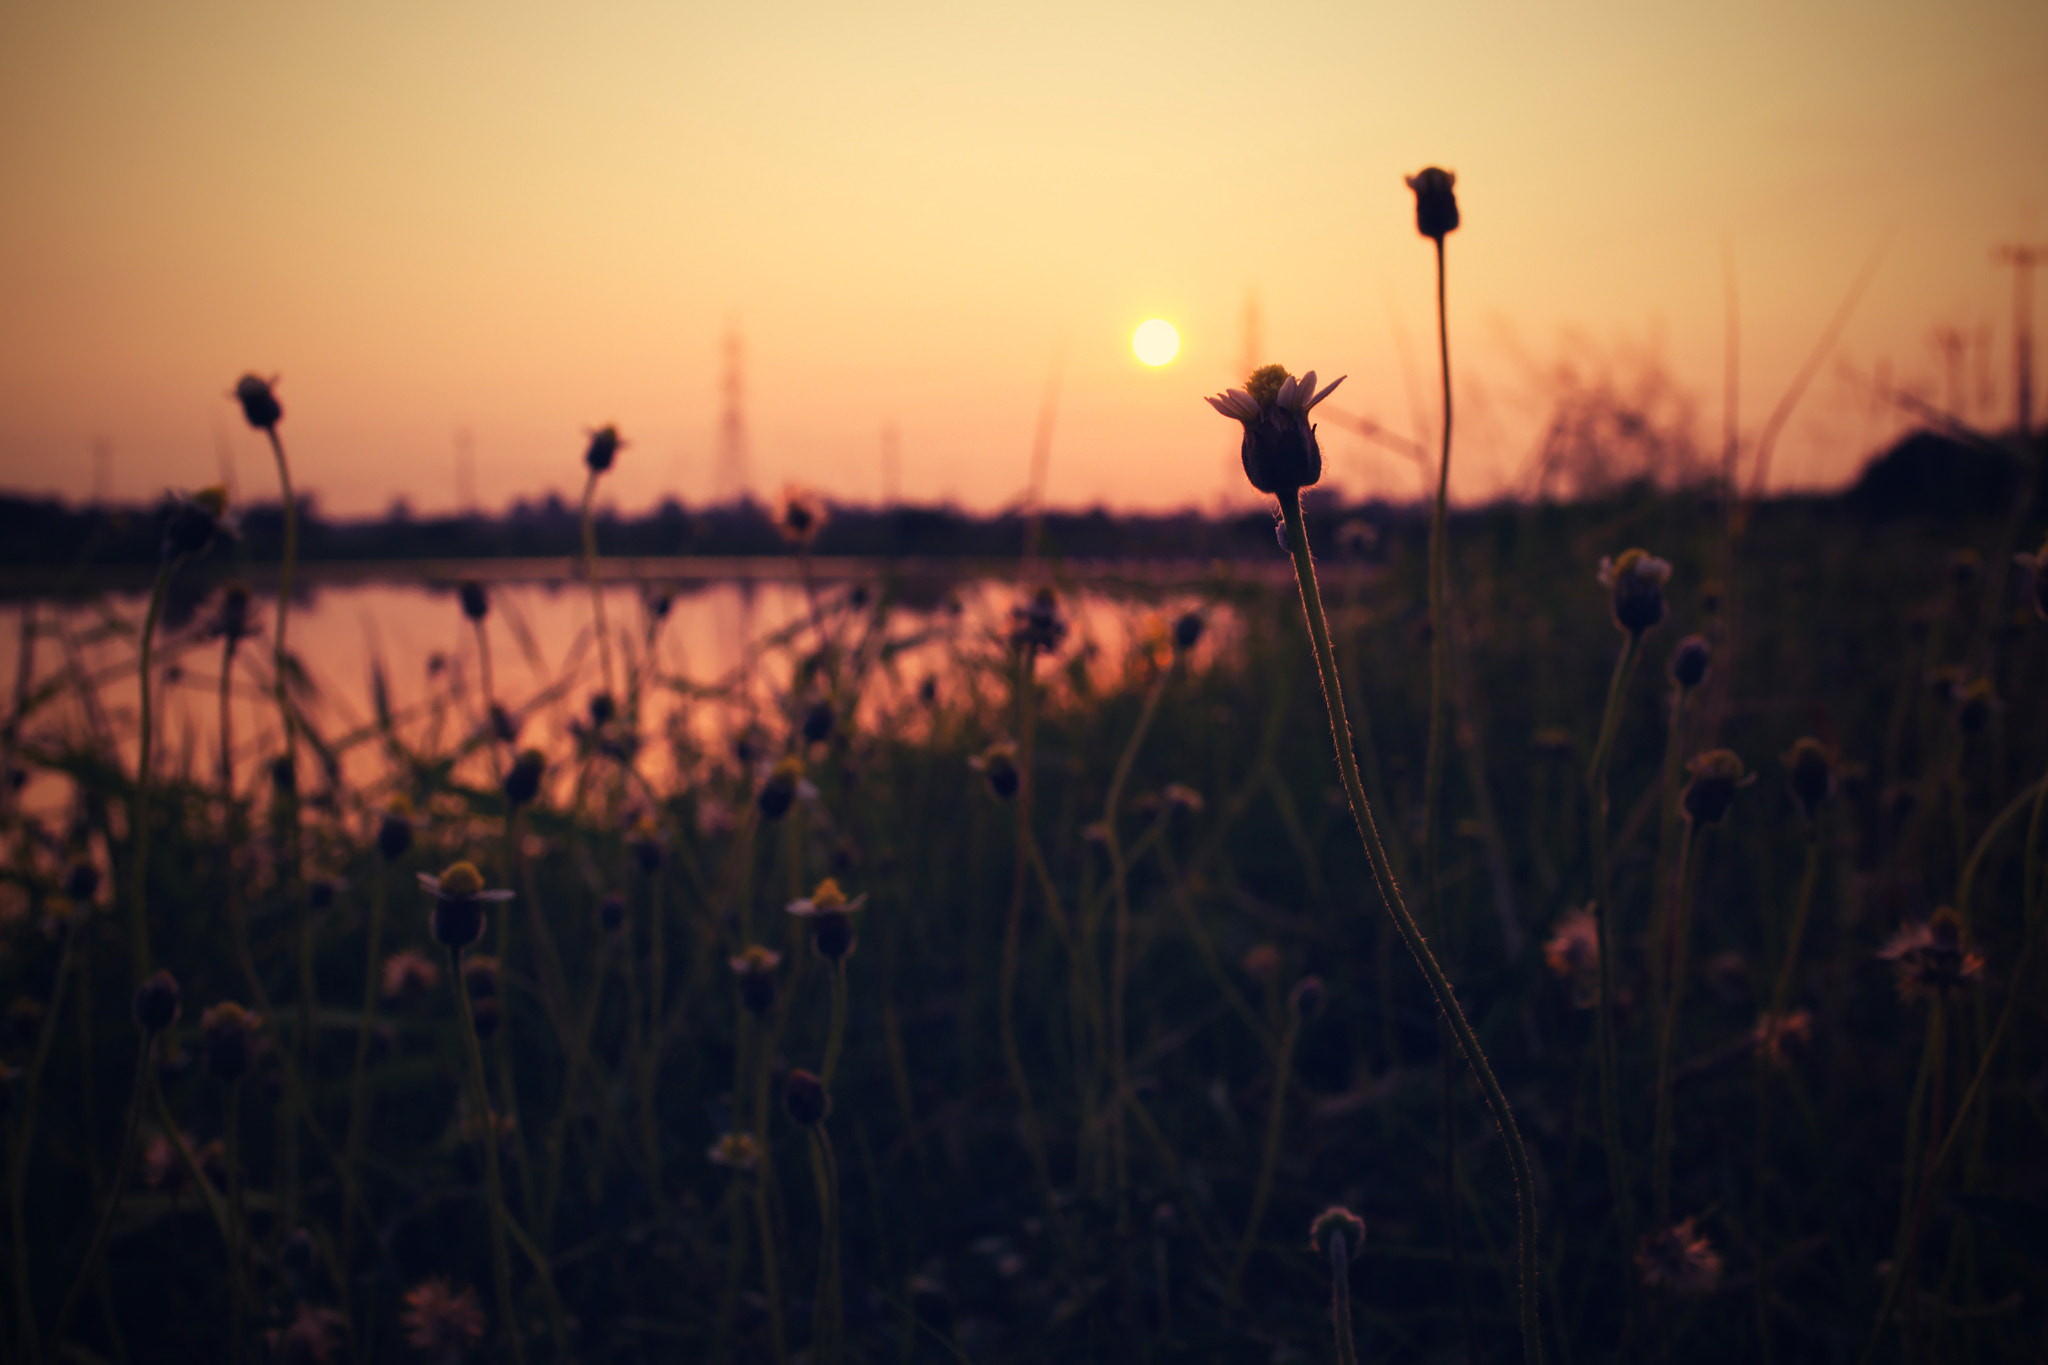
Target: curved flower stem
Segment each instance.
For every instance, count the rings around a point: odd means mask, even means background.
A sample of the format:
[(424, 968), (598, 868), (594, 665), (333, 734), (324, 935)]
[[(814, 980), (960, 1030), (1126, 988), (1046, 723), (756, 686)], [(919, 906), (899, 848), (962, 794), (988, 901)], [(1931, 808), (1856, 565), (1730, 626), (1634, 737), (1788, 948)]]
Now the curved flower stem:
[(1295, 1047), (1298, 1041), (1301, 1019), (1300, 1011), (1290, 1009), (1280, 1044), (1274, 1056), (1275, 1072), (1260, 1166), (1246, 1225), (1233, 1260), (1226, 1291), (1226, 1300), (1237, 1302), (1242, 1277), (1256, 1242), (1257, 1235), (1269, 1200), (1284, 1128), (1286, 1098)]
[(493, 1265), (500, 1319), (517, 1365), (524, 1365), (524, 1346), (512, 1294), (499, 1154), (499, 1138), (496, 1119), (490, 1103), (481, 1048), (475, 1029), (474, 1013), (462, 972), (460, 948), (449, 948), (452, 985), (460, 1006), (460, 1025), (469, 1062), (471, 1111), (484, 1150)]
[(150, 787), (153, 750), (153, 647), (155, 631), (161, 617), (170, 579), (184, 556), (164, 560), (156, 576), (140, 642), (139, 697), (139, 740), (135, 788), (130, 816), (133, 851), (131, 875), (131, 937), (136, 985), (147, 979), (151, 969), (147, 915), (147, 885), (151, 820)]
[(1656, 1225), (1659, 1229), (1671, 1226), (1670, 1173), (1672, 1141), (1671, 1051), (1688, 968), (1688, 944), (1692, 902), (1692, 855), (1700, 837), (1701, 831), (1688, 820), (1680, 847), (1678, 865), (1678, 911), (1673, 929), (1671, 976), (1660, 1028), (1655, 1103), (1655, 1129), (1652, 1149), (1654, 1202)]
[[(1621, 1225), (1623, 1267), (1628, 1265), (1635, 1246), (1635, 1215), (1622, 1142), (1618, 1090), (1618, 1060), (1615, 1033), (1615, 948), (1607, 840), (1608, 804), (1607, 769), (1627, 687), (1640, 656), (1640, 637), (1630, 632), (1617, 658), (1588, 775), (1590, 836), (1593, 876), (1594, 909), (1599, 935), (1596, 1043), (1599, 1052), (1600, 1098), (1611, 1198)], [(1623, 1269), (1627, 1292), (1633, 1294), (1634, 1281)]]
[(1332, 1284), (1332, 1314), (1337, 1359), (1340, 1365), (1357, 1365), (1358, 1357), (1352, 1325), (1348, 1279), (1350, 1266), (1345, 1236), (1341, 1228), (1331, 1231), (1329, 1255)]
[(1384, 905), (1427, 980), (1438, 1008), (1448, 1021), (1479, 1082), (1506, 1146), (1516, 1191), (1518, 1219), (1519, 1309), (1525, 1359), (1535, 1365), (1542, 1359), (1538, 1322), (1536, 1241), (1537, 1225), (1533, 1171), (1507, 1101), (1451, 986), (1402, 901), (1364, 793), (1351, 744), (1335, 662), (1297, 495), (1279, 499), (1313, 645), (1343, 782)]
[(808, 1130), (812, 1170), (821, 1212), (822, 1227), (818, 1279), (813, 1312), (812, 1358), (826, 1365), (835, 1365), (842, 1358), (843, 1312), (839, 1299), (839, 1199), (837, 1166), (830, 1140), (822, 1123)]
[(593, 499), (600, 475), (594, 468), (588, 476), (582, 501), (581, 520), (585, 574), (592, 595), (594, 622), (599, 648), (605, 692), (615, 700), (613, 668), (601, 584), (599, 578)]

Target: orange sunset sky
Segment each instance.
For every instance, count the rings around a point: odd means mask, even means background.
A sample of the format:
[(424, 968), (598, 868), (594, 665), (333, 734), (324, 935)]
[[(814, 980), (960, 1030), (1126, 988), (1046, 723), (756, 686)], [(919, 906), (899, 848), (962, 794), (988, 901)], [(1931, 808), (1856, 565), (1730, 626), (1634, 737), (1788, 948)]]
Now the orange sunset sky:
[[(2048, 237), (2048, 5), (2035, 0), (1826, 3), (823, 4), (120, 4), (18, 0), (0, 13), (0, 486), (131, 498), (219, 479), (225, 449), (244, 492), (274, 490), (267, 454), (224, 395), (244, 370), (278, 374), (297, 481), (337, 514), (456, 506), (464, 431), (479, 505), (580, 487), (582, 430), (615, 421), (630, 442), (604, 490), (622, 509), (711, 496), (719, 478), (722, 342), (730, 325), (744, 338), (749, 475), (763, 494), (792, 479), (849, 501), (884, 495), (884, 430), (895, 429), (901, 495), (992, 508), (1020, 495), (1047, 379), (1059, 376), (1048, 500), (1148, 507), (1257, 503), (1233, 465), (1237, 433), (1199, 399), (1241, 378), (1251, 303), (1263, 358), (1351, 378), (1329, 407), (1422, 435), (1434, 418), (1431, 258), (1402, 177), (1432, 162), (1455, 169), (1466, 226), (1450, 239), (1451, 331), (1460, 408), (1454, 490), (1473, 499), (1516, 486), (1564, 365), (1626, 377), (1659, 364), (1696, 397), (1703, 443), (1720, 439), (1726, 253), (1740, 298), (1742, 430), (1753, 437), (1866, 261), (1883, 246), (1876, 277), (1776, 456), (1780, 486), (1839, 483), (1901, 423), (1855, 381), (1880, 372), (1946, 402), (1937, 327), (1972, 338), (1962, 403), (1986, 423), (2011, 420), (2012, 281), (1993, 245)], [(1412, 495), (1416, 477), (1322, 413), (1331, 479), (1348, 492)], [(1132, 356), (1132, 329), (1156, 315), (1181, 329), (1180, 357), (1150, 370)]]

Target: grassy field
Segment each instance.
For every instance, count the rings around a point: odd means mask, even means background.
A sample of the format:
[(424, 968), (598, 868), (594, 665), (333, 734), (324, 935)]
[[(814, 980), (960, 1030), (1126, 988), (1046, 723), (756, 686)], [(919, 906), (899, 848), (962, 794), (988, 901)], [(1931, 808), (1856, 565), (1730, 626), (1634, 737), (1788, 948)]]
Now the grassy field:
[[(50, 648), (16, 688), (7, 761), (69, 784), (62, 819), (7, 812), (1, 939), (8, 1355), (11, 1360), (1517, 1360), (1516, 1192), (1507, 1148), (1380, 896), (1341, 784), (1311, 642), (1292, 582), (1227, 570), (1178, 587), (1209, 605), (1179, 619), (1133, 595), (1130, 657), (1089, 661), (1065, 632), (1057, 556), (1026, 572), (1012, 629), (904, 609), (889, 590), (815, 589), (808, 618), (758, 644), (758, 669), (720, 694), (645, 666), (660, 616), (607, 623), (605, 655), (535, 696), (440, 692), (357, 740), (384, 753), (384, 780), (342, 789), (323, 778), (334, 743), (293, 714), (282, 768), (226, 788), (212, 758), (136, 767), (134, 730), (81, 697)], [(2040, 967), (2048, 635), (2010, 523), (1866, 522), (1825, 501), (1764, 503), (1736, 541), (1710, 498), (1645, 491), (1578, 506), (1506, 507), (1456, 518), (1449, 537), (1442, 815), (1423, 819), (1432, 687), (1426, 528), (1390, 528), (1376, 545), (1312, 515), (1307, 532), (1326, 564), (1363, 554), (1370, 572), (1328, 576), (1324, 594), (1365, 794), (1394, 880), (1451, 981), (1514, 1114), (1532, 1169), (1542, 1353), (1548, 1360), (2029, 1360), (2048, 1348), (2048, 1057)], [(1637, 545), (1670, 562), (1665, 616), (1630, 649), (1598, 562)], [(674, 694), (748, 716), (716, 742), (640, 722)], [(227, 667), (269, 679), (271, 637), (218, 644)], [(1335, 1259), (1310, 1224), (1335, 1205), (1364, 1220)], [(1667, 671), (1682, 638), (1698, 633), (1713, 656), (1695, 687)]]

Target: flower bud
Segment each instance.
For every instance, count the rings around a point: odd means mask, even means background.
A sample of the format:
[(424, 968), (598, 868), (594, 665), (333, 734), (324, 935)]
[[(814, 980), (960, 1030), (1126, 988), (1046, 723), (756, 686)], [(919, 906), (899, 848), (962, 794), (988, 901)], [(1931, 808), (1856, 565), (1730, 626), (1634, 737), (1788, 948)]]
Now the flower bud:
[(1788, 771), (1788, 782), (1794, 798), (1809, 821), (1817, 817), (1819, 807), (1833, 795), (1836, 785), (1835, 765), (1831, 754), (1820, 741), (1811, 737), (1803, 737), (1796, 741), (1784, 761)]
[(598, 907), (598, 919), (601, 926), (606, 932), (615, 932), (625, 923), (627, 908), (624, 898), (615, 892), (604, 897)]
[(409, 806), (401, 797), (394, 800), (381, 818), (375, 840), (379, 853), (387, 863), (395, 863), (411, 849), (414, 831)]
[(794, 1069), (789, 1073), (784, 1086), (785, 1105), (791, 1117), (802, 1126), (808, 1128), (817, 1126), (829, 1114), (831, 1107), (830, 1097), (821, 1080), (808, 1070)]
[(536, 799), (545, 767), (545, 757), (536, 749), (527, 749), (518, 755), (503, 781), (503, 792), (509, 804), (515, 808), (530, 803)]
[(1671, 678), (1684, 690), (1699, 686), (1708, 671), (1712, 656), (1711, 643), (1702, 635), (1694, 634), (1682, 639), (1671, 657), (1670, 668)]
[(1320, 1254), (1329, 1255), (1333, 1239), (1342, 1238), (1348, 1256), (1354, 1253), (1364, 1240), (1366, 1229), (1364, 1220), (1342, 1206), (1333, 1205), (1316, 1217), (1311, 1226), (1311, 1246)]
[(1288, 1001), (1290, 1011), (1301, 1020), (1312, 1020), (1320, 1015), (1326, 1002), (1326, 990), (1323, 982), (1318, 976), (1310, 975), (1302, 978), (1291, 990)]
[(198, 554), (209, 547), (219, 532), (227, 509), (227, 495), (224, 486), (210, 486), (188, 497), (180, 496), (174, 502), (164, 525), (162, 547), (163, 558), (168, 559)]
[(275, 379), (267, 380), (252, 373), (244, 375), (237, 383), (233, 396), (241, 406), (246, 420), (251, 428), (272, 432), (282, 416), (282, 408), (274, 393)]
[(502, 1022), (502, 1008), (499, 998), (492, 996), (472, 1001), (471, 1012), (475, 1033), (479, 1041), (490, 1041), (499, 1030)]
[(1205, 621), (1201, 613), (1190, 611), (1177, 618), (1173, 626), (1173, 643), (1176, 650), (1185, 653), (1192, 650), (1199, 641), (1204, 631)]
[(728, 961), (738, 983), (742, 1005), (756, 1016), (764, 1016), (773, 1009), (776, 992), (775, 972), (781, 961), (780, 953), (759, 945), (751, 945)]
[(1663, 588), (1671, 573), (1671, 564), (1633, 547), (1617, 557), (1602, 557), (1598, 581), (1612, 590), (1613, 617), (1619, 627), (1637, 638), (1664, 619), (1666, 609)]
[(1685, 816), (1698, 826), (1719, 823), (1726, 815), (1737, 789), (1755, 779), (1746, 775), (1741, 759), (1731, 751), (1724, 748), (1703, 752), (1689, 761), (1686, 768), (1692, 777), (1681, 798)]
[(1446, 235), (1460, 226), (1460, 216), (1454, 192), (1455, 174), (1431, 166), (1405, 180), (1416, 198), (1417, 232), (1441, 243)]
[(178, 1020), (181, 1010), (180, 989), (176, 979), (166, 970), (159, 970), (140, 985), (136, 992), (133, 1005), (133, 1017), (146, 1034), (153, 1035), (168, 1028)]
[(257, 1038), (262, 1022), (260, 1017), (247, 1011), (237, 1003), (229, 1001), (210, 1006), (202, 1016), (201, 1031), (209, 1072), (219, 1078), (231, 1082), (241, 1079), (251, 1068), (255, 1058)]
[(588, 704), (588, 713), (592, 725), (600, 728), (609, 723), (616, 715), (616, 704), (612, 696), (605, 692), (599, 692), (592, 695)]
[(587, 467), (595, 473), (605, 472), (612, 466), (617, 452), (623, 444), (615, 426), (608, 425), (590, 433), (590, 439), (584, 458)]
[(486, 590), (481, 583), (472, 580), (463, 582), (458, 589), (462, 613), (465, 617), (474, 622), (481, 622), (488, 615), (489, 605)]
[(1020, 787), (1021, 775), (1016, 763), (1014, 745), (1006, 742), (997, 744), (970, 760), (970, 766), (983, 774), (993, 794), (999, 799), (1007, 801), (1015, 796)]
[(792, 756), (784, 758), (775, 766), (758, 795), (756, 803), (763, 818), (772, 821), (781, 819), (793, 804), (802, 772), (801, 762)]
[(821, 743), (831, 736), (834, 724), (834, 714), (829, 702), (821, 700), (810, 704), (801, 723), (801, 732), (805, 740), (811, 743)]

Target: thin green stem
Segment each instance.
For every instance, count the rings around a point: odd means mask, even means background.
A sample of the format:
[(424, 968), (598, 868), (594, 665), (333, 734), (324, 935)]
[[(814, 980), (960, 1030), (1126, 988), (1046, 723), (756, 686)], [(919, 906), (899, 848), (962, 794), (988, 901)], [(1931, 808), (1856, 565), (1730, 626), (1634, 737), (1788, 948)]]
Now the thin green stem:
[(1512, 1170), (1518, 1206), (1518, 1299), (1525, 1360), (1540, 1365), (1542, 1350), (1538, 1323), (1537, 1224), (1533, 1170), (1507, 1100), (1452, 988), (1401, 898), (1364, 793), (1351, 743), (1329, 632), (1316, 582), (1298, 496), (1283, 496), (1280, 501), (1344, 785), (1383, 903), (1428, 982), (1439, 1011), (1450, 1021), (1458, 1042), (1481, 1085), (1489, 1107), (1502, 1134)]
[(1330, 1232), (1329, 1258), (1332, 1281), (1332, 1313), (1336, 1353), (1339, 1365), (1357, 1365), (1358, 1358), (1352, 1325), (1349, 1286), (1349, 1259), (1345, 1235), (1341, 1228)]
[(599, 577), (593, 503), (600, 472), (594, 469), (588, 475), (582, 501), (581, 522), (585, 571), (592, 597), (594, 624), (600, 655), (605, 694), (616, 699), (613, 668), (601, 585)]
[(826, 1365), (835, 1365), (842, 1357), (843, 1315), (838, 1297), (839, 1207), (836, 1165), (828, 1136), (821, 1123), (808, 1130), (811, 1165), (819, 1203), (822, 1224), (817, 1287), (814, 1295), (812, 1357)]
[(449, 948), (452, 986), (459, 1002), (460, 1025), (469, 1062), (471, 1112), (484, 1153), (495, 1287), (501, 1321), (517, 1365), (525, 1365), (524, 1342), (512, 1294), (506, 1231), (508, 1216), (504, 1207), (499, 1152), (499, 1130), (489, 1097), (482, 1052), (475, 1028), (474, 1013), (462, 971), (461, 948)]
[[(1599, 937), (1596, 1037), (1599, 1059), (1602, 1123), (1612, 1202), (1618, 1218), (1622, 1241), (1622, 1265), (1627, 1266), (1635, 1244), (1635, 1214), (1622, 1141), (1618, 1085), (1618, 1052), (1615, 1034), (1615, 946), (1607, 840), (1609, 809), (1607, 769), (1627, 688), (1640, 656), (1640, 638), (1631, 631), (1617, 657), (1588, 774), (1590, 839), (1593, 868), (1593, 905)], [(1634, 1282), (1624, 1268), (1625, 1291), (1632, 1294)]]
[(1301, 1014), (1291, 1009), (1274, 1059), (1275, 1069), (1259, 1170), (1245, 1228), (1234, 1256), (1225, 1296), (1234, 1303), (1237, 1299), (1243, 1275), (1255, 1245), (1270, 1196), (1284, 1129), (1287, 1092), (1292, 1069), (1292, 1058), (1299, 1035)]
[(831, 993), (830, 1016), (827, 1039), (820, 1075), (821, 1081), (829, 1093), (843, 1050), (846, 1023), (848, 990), (846, 960), (842, 957), (832, 963), (830, 969), (830, 989)]

